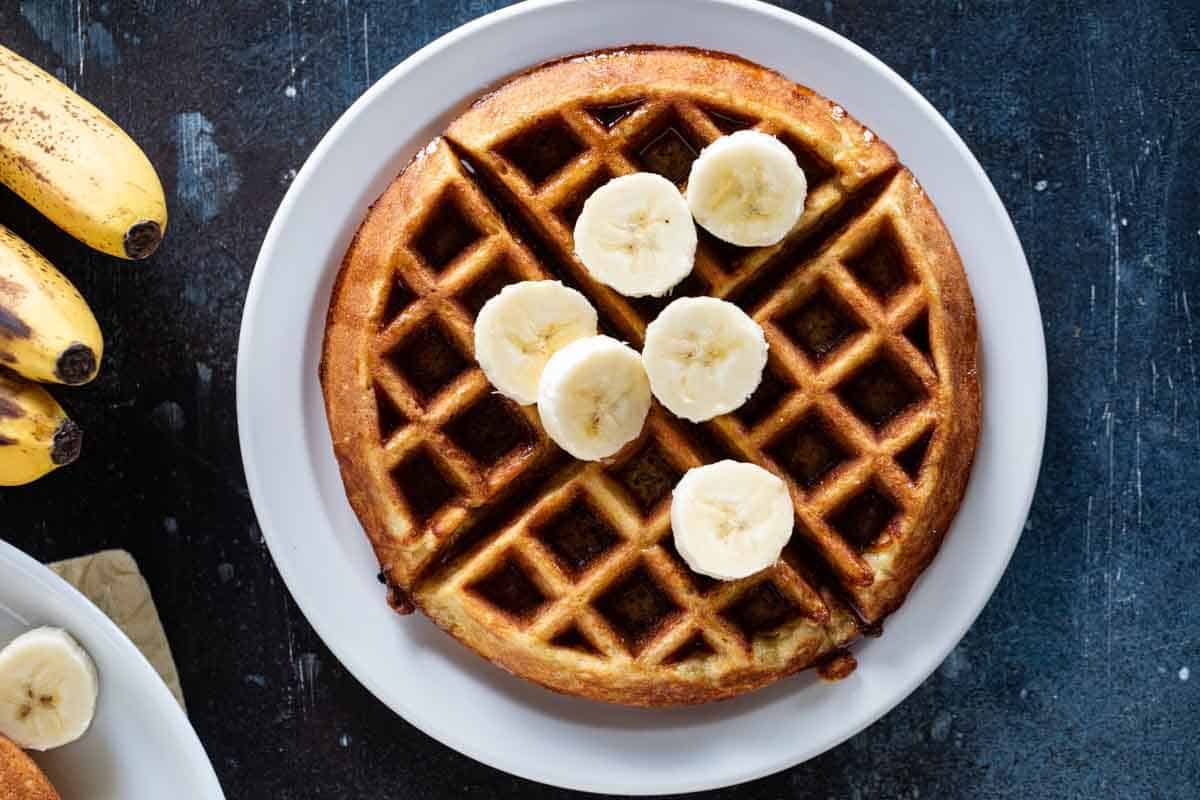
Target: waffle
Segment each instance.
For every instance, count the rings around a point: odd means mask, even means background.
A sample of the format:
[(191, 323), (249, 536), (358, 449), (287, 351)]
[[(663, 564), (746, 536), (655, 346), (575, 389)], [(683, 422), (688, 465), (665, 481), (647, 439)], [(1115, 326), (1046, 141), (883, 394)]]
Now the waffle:
[(59, 796), (43, 773), (29, 756), (10, 740), (0, 734), (0, 800), (59, 800)]
[[(835, 104), (765, 68), (722, 53), (682, 48), (634, 47), (567, 58), (516, 77), (485, 95), (420, 152), (372, 207), (347, 253), (331, 299), (321, 370), (329, 423), (347, 494), (373, 545), (397, 611), (418, 608), (460, 641), (517, 675), (561, 692), (632, 705), (688, 704), (733, 696), (816, 664), (841, 677), (854, 665), (844, 648), (895, 610), (934, 555), (961, 501), (975, 449), (980, 413), (974, 310), (961, 262), (936, 210), (892, 150)], [(654, 171), (682, 185), (699, 149), (723, 134), (748, 126), (777, 136), (794, 151), (811, 184), (805, 212), (798, 226), (776, 246), (743, 250), (701, 233), (695, 269), (672, 296), (708, 294), (738, 303), (762, 324), (771, 347), (768, 368), (758, 392), (738, 411), (703, 424), (685, 423), (655, 404), (640, 437), (604, 463), (573, 461), (546, 438), (534, 407), (523, 408), (494, 393), (472, 357), (474, 315), (502, 286), (518, 280), (557, 279), (585, 293), (599, 310), (601, 331), (640, 347), (646, 325), (673, 297), (629, 299), (594, 281), (573, 254), (572, 227), (588, 194), (613, 176)], [(669, 522), (670, 490), (688, 468), (726, 458), (761, 464), (787, 481), (796, 509), (796, 531), (778, 564), (747, 579), (720, 583), (691, 572), (673, 547)]]

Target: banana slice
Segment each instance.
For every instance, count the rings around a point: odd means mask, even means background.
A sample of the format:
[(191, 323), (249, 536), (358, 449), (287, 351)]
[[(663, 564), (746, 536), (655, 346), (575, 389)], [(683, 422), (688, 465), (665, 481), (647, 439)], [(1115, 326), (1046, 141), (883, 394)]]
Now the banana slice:
[(675, 185), (661, 176), (651, 173), (639, 173), (615, 178), (595, 191), (586, 201), (574, 229), (575, 252), (594, 278), (625, 295), (634, 297), (663, 295), (685, 278), (693, 268), (698, 235), (688, 205)]
[(646, 329), (643, 358), (654, 396), (672, 413), (694, 422), (704, 421), (738, 408), (751, 396), (760, 383), (767, 359), (768, 345), (762, 328), (742, 310), (730, 302), (708, 297), (679, 298), (669, 304)]
[(538, 395), (538, 409), (543, 426), (550, 438), (571, 455), (582, 460), (598, 460), (613, 455), (640, 434), (651, 404), (650, 386), (640, 357), (636, 351), (607, 336), (594, 336), (573, 342), (552, 356), (542, 374)]
[(783, 481), (763, 468), (749, 463), (726, 460), (688, 470), (674, 489), (671, 506), (671, 524), (676, 548), (692, 571), (721, 580), (732, 580), (747, 577), (775, 563), (793, 533), (794, 511), (788, 491)]
[(537, 403), (539, 381), (547, 362), (553, 354), (572, 342), (596, 334), (598, 323), (597, 312), (581, 293), (556, 281), (526, 281), (507, 286), (484, 304), (476, 319), (474, 335), (476, 357), (487, 378), (499, 392), (523, 405)]
[(795, 226), (803, 211), (807, 193), (807, 180), (793, 153), (776, 138), (758, 131), (745, 130), (720, 138), (704, 149), (692, 165), (687, 186), (687, 201), (696, 222), (718, 238), (740, 246), (765, 246), (777, 243)]
[(25, 749), (42, 751), (62, 746), (78, 739), (87, 731), (93, 719), (98, 695), (98, 676), (92, 659), (69, 634), (59, 628), (41, 627), (24, 633), (0, 651), (0, 732)]

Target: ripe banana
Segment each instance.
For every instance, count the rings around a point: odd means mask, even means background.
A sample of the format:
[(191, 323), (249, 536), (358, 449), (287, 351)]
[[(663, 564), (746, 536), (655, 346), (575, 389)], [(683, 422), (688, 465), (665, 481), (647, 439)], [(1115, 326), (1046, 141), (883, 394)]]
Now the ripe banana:
[(82, 442), (82, 431), (65, 413), (59, 404), (39, 385), (25, 380), (14, 374), (0, 370), (0, 486), (15, 486), (29, 483), (60, 467), (72, 462), (78, 457)]
[(89, 382), (97, 373), (103, 353), (103, 340), (99, 326), (87, 303), (68, 279), (34, 249), (0, 224), (0, 363), (32, 380), (77, 385)]
[(721, 580), (731, 580), (747, 577), (775, 563), (793, 532), (794, 510), (786, 485), (776, 476), (754, 464), (726, 460), (688, 470), (672, 492), (671, 523), (676, 549), (693, 571)]
[(684, 279), (693, 269), (697, 240), (695, 225), (686, 202), (674, 184), (656, 173), (638, 173), (613, 179), (592, 193), (585, 202), (574, 229), (575, 252), (589, 272), (599, 281), (628, 296), (662, 296)]
[(593, 336), (572, 342), (550, 358), (542, 374), (538, 394), (538, 409), (542, 424), (550, 438), (571, 455), (582, 460), (598, 460), (612, 455), (639, 435), (651, 404), (650, 387), (639, 355), (634, 350), (607, 336)]
[(43, 751), (62, 746), (78, 739), (86, 732), (94, 717), (99, 688), (97, 671), (91, 658), (71, 636), (61, 629), (42, 627), (25, 632), (0, 651), (0, 733), (26, 749)]
[(764, 246), (776, 244), (794, 227), (802, 215), (807, 194), (807, 179), (794, 154), (775, 137), (755, 130), (743, 130), (718, 139), (703, 150), (692, 165), (687, 186), (687, 201), (696, 222), (718, 238), (740, 246)]
[(0, 180), (69, 234), (97, 250), (126, 259), (142, 259), (152, 254), (160, 243), (167, 224), (166, 202), (158, 175), (141, 149), (111, 119), (49, 74), (0, 45)]
[(688, 297), (674, 300), (647, 326), (643, 351), (643, 359), (654, 396), (672, 413), (694, 422), (704, 421), (738, 408), (751, 396), (760, 383), (767, 359), (768, 345), (762, 328), (740, 308), (729, 302), (711, 297)]
[(497, 390), (522, 405), (536, 404), (540, 378), (547, 362), (552, 355), (573, 341), (596, 334), (598, 323), (597, 312), (582, 294), (555, 281), (526, 281), (506, 286), (484, 304), (477, 317), (474, 328), (475, 355), (484, 373)]

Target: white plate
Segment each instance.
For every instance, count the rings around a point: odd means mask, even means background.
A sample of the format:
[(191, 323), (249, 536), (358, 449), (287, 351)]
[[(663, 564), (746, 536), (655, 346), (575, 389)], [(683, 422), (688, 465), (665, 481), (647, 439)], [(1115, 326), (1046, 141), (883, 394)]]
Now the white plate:
[(187, 718), (157, 673), (131, 642), (100, 610), (53, 572), (6, 543), (0, 541), (0, 646), (32, 627), (47, 625), (62, 627), (81, 643), (95, 661), (100, 678), (100, 693), (95, 720), (86, 735), (74, 743), (43, 754), (32, 754), (65, 800), (222, 800), (223, 794), (207, 756)]
[[(284, 199), (265, 240), (249, 290), (241, 334), (238, 377), (238, 414), (245, 469), (258, 518), (278, 566), (302, 611), (335, 654), (375, 695), (417, 727), (465, 754), (514, 774), (565, 787), (617, 793), (667, 793), (718, 787), (768, 774), (813, 757), (858, 732), (897, 704), (934, 670), (969, 627), (993, 591), (1015, 547), (1031, 500), (1040, 461), (1046, 414), (1046, 367), (1041, 323), (1028, 266), (1008, 216), (982, 169), (944, 119), (905, 82), (865, 51), (810, 21), (759, 3), (740, 0), (609, 0), (553, 0), (520, 4), (472, 22), (424, 48), (388, 73), (346, 112), (311, 155)], [(803, 675), (735, 700), (704, 707), (665, 711), (630, 710), (557, 696), (509, 676), (473, 655), (420, 617), (400, 620), (386, 607), (370, 549), (345, 499), (331, 448), (316, 372), (328, 297), (341, 258), (367, 207), (406, 163), (464, 104), (501, 77), (548, 59), (589, 49), (643, 42), (680, 43), (729, 51), (770, 66), (838, 101), (895, 147), (940, 208), (963, 257), (977, 299), (984, 355), (985, 415), (977, 462), (967, 496), (941, 553), (881, 638), (858, 646), (859, 669), (847, 682), (829, 686)]]

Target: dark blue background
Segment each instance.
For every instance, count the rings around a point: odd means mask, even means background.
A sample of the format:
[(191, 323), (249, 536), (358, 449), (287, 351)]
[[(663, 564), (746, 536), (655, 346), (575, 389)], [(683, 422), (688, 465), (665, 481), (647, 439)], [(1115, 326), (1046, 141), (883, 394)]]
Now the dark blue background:
[[(1200, 311), (1200, 8), (1194, 3), (920, 2), (782, 2), (847, 36), (882, 58), (934, 102), (977, 154), (1012, 214), (1033, 270), (1043, 310), (1050, 369), (1050, 409), (1045, 461), (1030, 521), (1006, 576), (982, 617), (938, 672), (882, 723), (810, 763), (718, 797), (1196, 797), (1200, 780), (1200, 627), (1194, 605), (1200, 553), (1200, 402), (1195, 319)], [(162, 176), (173, 211), (167, 244), (149, 263), (128, 265), (85, 250), (0, 189), (0, 218), (62, 266), (90, 300), (107, 335), (104, 374), (90, 387), (57, 393), (88, 432), (82, 461), (33, 486), (0, 492), (0, 535), (45, 561), (116, 545), (131, 549), (147, 574), (173, 645), (195, 725), (231, 798), (538, 797), (563, 794), (485, 768), (424, 737), (372, 698), (324, 648), (292, 603), (255, 526), (238, 454), (234, 401), (235, 350), (243, 298), (260, 241), (289, 182), (319, 137), (368, 85), (418, 47), (501, 2), (0, 0), (0, 41), (54, 72), (106, 110), (143, 145)]]

